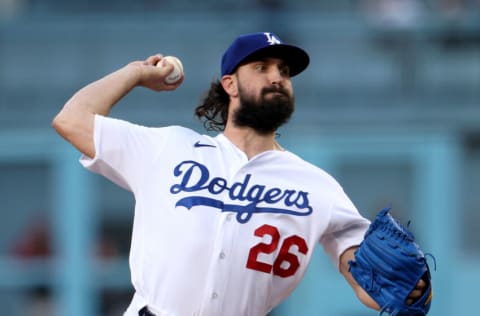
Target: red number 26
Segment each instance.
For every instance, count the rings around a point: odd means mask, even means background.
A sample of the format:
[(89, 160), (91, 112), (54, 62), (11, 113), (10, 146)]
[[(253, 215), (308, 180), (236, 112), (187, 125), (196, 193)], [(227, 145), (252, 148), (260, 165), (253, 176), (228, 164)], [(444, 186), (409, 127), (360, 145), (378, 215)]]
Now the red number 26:
[(272, 273), (275, 275), (282, 277), (288, 277), (294, 275), (300, 266), (300, 262), (297, 255), (289, 252), (293, 246), (297, 247), (299, 253), (306, 254), (308, 251), (308, 247), (304, 239), (296, 235), (293, 235), (286, 238), (281, 245), (280, 250), (272, 265), (258, 260), (258, 256), (260, 253), (267, 254), (272, 254), (278, 247), (280, 239), (280, 235), (277, 228), (273, 226), (265, 224), (256, 229), (254, 235), (262, 238), (266, 235), (271, 236), (271, 241), (268, 243), (261, 242), (252, 247), (250, 250), (246, 266), (247, 268), (267, 273)]

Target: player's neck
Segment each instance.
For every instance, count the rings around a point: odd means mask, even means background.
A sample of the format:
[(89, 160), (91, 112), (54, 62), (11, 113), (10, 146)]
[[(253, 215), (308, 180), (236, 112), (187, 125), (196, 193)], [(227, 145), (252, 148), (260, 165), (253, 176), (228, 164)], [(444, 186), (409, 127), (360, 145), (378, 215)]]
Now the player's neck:
[(263, 152), (271, 150), (285, 150), (275, 141), (275, 134), (273, 131), (271, 134), (263, 135), (259, 134), (254, 130), (250, 128), (243, 128), (228, 126), (228, 123), (223, 134), (234, 144), (247, 155), (248, 159), (250, 159), (255, 156)]

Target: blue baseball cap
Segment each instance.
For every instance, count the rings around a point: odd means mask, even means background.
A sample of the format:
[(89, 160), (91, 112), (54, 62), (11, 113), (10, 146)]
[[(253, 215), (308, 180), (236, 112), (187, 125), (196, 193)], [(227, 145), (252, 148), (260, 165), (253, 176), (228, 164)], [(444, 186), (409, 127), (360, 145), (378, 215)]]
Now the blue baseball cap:
[(282, 42), (278, 36), (269, 32), (259, 32), (243, 35), (238, 37), (223, 54), (221, 66), (221, 76), (232, 74), (242, 62), (255, 59), (257, 57), (275, 57), (283, 59), (290, 66), (290, 76), (292, 77), (305, 70), (309, 63), (309, 55), (302, 49), (296, 46), (290, 45)]

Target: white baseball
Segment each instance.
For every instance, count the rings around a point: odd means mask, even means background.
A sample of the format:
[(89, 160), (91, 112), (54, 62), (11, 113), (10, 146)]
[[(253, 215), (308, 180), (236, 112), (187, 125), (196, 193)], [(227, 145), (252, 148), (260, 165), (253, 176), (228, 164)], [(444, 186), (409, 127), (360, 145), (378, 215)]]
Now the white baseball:
[[(182, 63), (177, 57), (173, 56), (166, 56), (161, 60), (165, 60), (169, 63), (174, 67), (173, 71), (165, 78), (165, 83), (170, 84), (172, 84), (176, 82), (180, 79), (183, 74), (183, 65)], [(158, 67), (162, 67), (162, 61), (160, 61), (157, 65)]]

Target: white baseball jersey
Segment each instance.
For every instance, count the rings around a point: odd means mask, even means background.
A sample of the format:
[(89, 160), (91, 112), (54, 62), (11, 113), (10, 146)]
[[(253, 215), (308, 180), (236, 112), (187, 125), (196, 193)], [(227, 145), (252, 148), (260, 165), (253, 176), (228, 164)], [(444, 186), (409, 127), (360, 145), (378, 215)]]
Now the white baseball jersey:
[(288, 151), (266, 151), (250, 159), (221, 133), (215, 137), (199, 134), (189, 129), (177, 126), (158, 128), (148, 128), (120, 120), (96, 115), (94, 138), (96, 154), (93, 160), (83, 156), (81, 162), (87, 168), (108, 178), (115, 183), (133, 192), (136, 202), (130, 256), (129, 260), (132, 280), (136, 293), (125, 315), (137, 316), (139, 309), (146, 305), (158, 315), (193, 316), (263, 316), (288, 296), (302, 279), (316, 245), (321, 244), (337, 266), (342, 251), (361, 242), (370, 222), (361, 216), (337, 182), (325, 172)]

